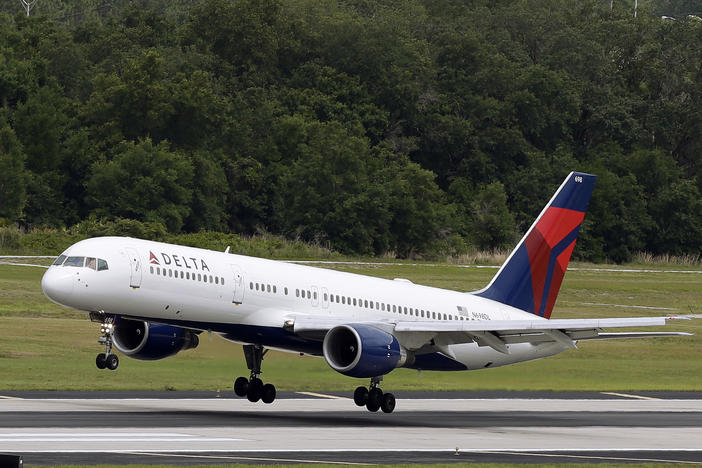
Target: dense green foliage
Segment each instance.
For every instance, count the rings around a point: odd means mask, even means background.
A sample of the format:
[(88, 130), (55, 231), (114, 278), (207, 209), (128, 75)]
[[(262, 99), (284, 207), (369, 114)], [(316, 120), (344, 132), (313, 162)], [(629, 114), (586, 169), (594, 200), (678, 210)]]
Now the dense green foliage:
[[(565, 175), (575, 169), (600, 176), (576, 253), (583, 259), (625, 261), (636, 251), (698, 255), (702, 241), (702, 21), (684, 15), (696, 9), (696, 2), (664, 0), (647, 3), (635, 19), (627, 2), (565, 0), (278, 0), (116, 1), (76, 0), (39, 3), (29, 18), (8, 4), (0, 8), (0, 224), (39, 228), (65, 228), (89, 219), (130, 219), (162, 225), (169, 233), (214, 231), (250, 234), (262, 230), (291, 238), (319, 242), (346, 253), (411, 255), (460, 252), (471, 247), (488, 249), (508, 246), (524, 231)], [(676, 12), (677, 20), (661, 19), (666, 11)]]

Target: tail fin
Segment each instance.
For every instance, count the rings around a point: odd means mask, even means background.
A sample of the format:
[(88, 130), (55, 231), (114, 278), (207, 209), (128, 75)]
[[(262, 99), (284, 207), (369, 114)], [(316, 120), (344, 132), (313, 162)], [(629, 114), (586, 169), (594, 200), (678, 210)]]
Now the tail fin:
[(549, 319), (553, 308), (576, 241), (595, 184), (596, 176), (577, 172), (571, 172), (505, 262), (487, 287), (473, 294), (491, 299)]

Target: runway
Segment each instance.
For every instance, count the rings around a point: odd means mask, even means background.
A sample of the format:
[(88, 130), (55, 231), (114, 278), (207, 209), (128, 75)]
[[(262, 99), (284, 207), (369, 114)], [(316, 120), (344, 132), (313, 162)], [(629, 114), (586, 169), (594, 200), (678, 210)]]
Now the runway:
[(0, 393), (0, 453), (19, 453), (28, 464), (168, 463), (175, 464), (231, 463), (342, 463), (347, 464), (489, 462), (569, 463), (582, 462), (702, 462), (702, 393), (562, 393), (482, 392), (397, 394), (398, 404), (394, 414), (370, 413), (340, 394), (284, 392), (271, 406), (207, 392), (112, 392), (101, 394), (34, 392)]

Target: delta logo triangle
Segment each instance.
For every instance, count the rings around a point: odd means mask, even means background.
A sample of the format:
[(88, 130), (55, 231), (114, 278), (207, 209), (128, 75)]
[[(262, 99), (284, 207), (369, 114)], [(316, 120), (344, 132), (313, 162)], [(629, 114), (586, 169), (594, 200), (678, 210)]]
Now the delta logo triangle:
[(160, 264), (157, 258), (154, 254), (154, 253), (150, 251), (150, 262), (151, 264), (160, 265)]

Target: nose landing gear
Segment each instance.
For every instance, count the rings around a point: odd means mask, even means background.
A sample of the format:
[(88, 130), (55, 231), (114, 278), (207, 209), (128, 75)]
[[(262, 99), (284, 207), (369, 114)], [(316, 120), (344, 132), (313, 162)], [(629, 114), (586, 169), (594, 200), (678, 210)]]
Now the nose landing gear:
[(354, 401), (357, 406), (366, 406), (367, 409), (372, 412), (377, 412), (380, 408), (385, 413), (391, 413), (395, 410), (396, 401), (394, 395), (391, 393), (383, 393), (380, 387), (380, 383), (382, 380), (382, 376), (371, 378), (369, 388), (367, 388), (360, 386), (354, 391)]
[(103, 335), (98, 340), (98, 344), (105, 344), (105, 353), (99, 353), (96, 357), (96, 365), (98, 369), (103, 369), (116, 370), (119, 364), (119, 359), (117, 355), (111, 353), (113, 344), (112, 339), (112, 335), (114, 328), (115, 317), (106, 315), (104, 312), (91, 312), (90, 317), (91, 321), (97, 322), (101, 323), (101, 332)]
[(272, 403), (276, 397), (276, 390), (274, 385), (270, 384), (264, 384), (260, 377), (262, 360), (268, 350), (264, 350), (263, 346), (259, 345), (244, 345), (243, 347), (248, 369), (251, 371), (249, 380), (245, 377), (239, 377), (235, 380), (234, 387), (235, 394), (240, 397), (246, 397), (249, 401), (254, 402), (261, 401), (267, 404)]

